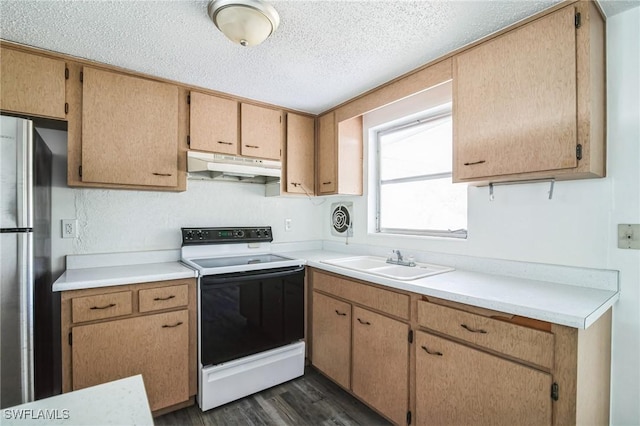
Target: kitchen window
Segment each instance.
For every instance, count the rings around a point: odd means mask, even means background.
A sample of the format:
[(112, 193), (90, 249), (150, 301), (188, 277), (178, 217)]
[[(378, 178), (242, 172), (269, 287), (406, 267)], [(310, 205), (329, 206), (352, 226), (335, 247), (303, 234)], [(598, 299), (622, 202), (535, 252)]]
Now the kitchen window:
[(376, 132), (378, 166), (376, 232), (383, 233), (422, 235), (463, 238), (467, 237), (467, 184), (452, 184), (452, 126), (451, 103), (432, 109), (419, 119), (416, 119)]

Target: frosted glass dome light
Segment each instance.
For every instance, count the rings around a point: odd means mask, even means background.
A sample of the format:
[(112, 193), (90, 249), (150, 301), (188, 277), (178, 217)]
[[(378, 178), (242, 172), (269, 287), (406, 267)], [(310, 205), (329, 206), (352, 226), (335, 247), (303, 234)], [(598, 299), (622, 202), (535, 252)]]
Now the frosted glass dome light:
[(208, 6), (208, 14), (218, 29), (228, 38), (235, 43), (245, 46), (254, 46), (260, 44), (270, 36), (277, 28), (279, 24), (279, 16), (276, 10), (270, 5), (259, 0), (212, 0)]

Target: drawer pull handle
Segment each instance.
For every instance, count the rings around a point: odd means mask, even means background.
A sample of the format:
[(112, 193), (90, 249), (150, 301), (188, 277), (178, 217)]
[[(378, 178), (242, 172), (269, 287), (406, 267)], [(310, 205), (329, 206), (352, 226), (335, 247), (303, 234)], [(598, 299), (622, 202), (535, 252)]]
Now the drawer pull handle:
[(159, 173), (153, 172), (152, 174), (156, 176), (169, 177), (170, 177), (173, 175), (169, 173)]
[(443, 356), (443, 354), (441, 352), (437, 351), (433, 351), (433, 352), (429, 350), (426, 346), (421, 346), (422, 349), (426, 352), (431, 355), (439, 356)]
[(487, 334), (487, 331), (482, 329), (474, 329), (470, 327), (465, 324), (461, 324), (460, 326), (470, 332), (474, 333)]
[(342, 313), (340, 312), (336, 309), (335, 311), (337, 315), (342, 316), (346, 316), (346, 313)]
[(324, 185), (328, 185), (332, 183), (331, 181), (329, 181), (321, 183)]
[(175, 298), (175, 296), (173, 295), (169, 295), (171, 296), (165, 297), (164, 298), (158, 297), (154, 298), (154, 301), (164, 301), (169, 300)]
[(233, 143), (229, 142), (221, 141), (217, 141), (217, 143), (227, 145), (233, 145)]
[(175, 324), (171, 325), (162, 325), (162, 328), (174, 328), (179, 326), (183, 324), (183, 323), (184, 322), (180, 321)]
[(116, 305), (115, 303), (113, 303), (103, 306), (94, 306), (89, 309), (93, 310), (98, 310), (107, 309), (113, 307), (117, 306)]
[(245, 144), (245, 147), (249, 148), (253, 148), (257, 149), (261, 147), (254, 145), (249, 145)]
[(479, 160), (481, 161), (470, 162), (462, 163), (466, 166), (481, 164), (487, 162), (484, 160)]
[(364, 321), (359, 318), (357, 318), (360, 323), (364, 325), (371, 325), (371, 323), (367, 321)]

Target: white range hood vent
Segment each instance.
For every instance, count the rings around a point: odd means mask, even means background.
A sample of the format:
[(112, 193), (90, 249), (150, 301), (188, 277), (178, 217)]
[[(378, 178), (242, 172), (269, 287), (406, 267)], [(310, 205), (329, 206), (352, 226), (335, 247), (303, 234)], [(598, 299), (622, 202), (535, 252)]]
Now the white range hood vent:
[(216, 180), (240, 182), (266, 184), (272, 184), (279, 183), (281, 178), (281, 162), (273, 160), (254, 159), (223, 154), (204, 153), (193, 151), (188, 151), (188, 157), (187, 170), (189, 179), (208, 180)]

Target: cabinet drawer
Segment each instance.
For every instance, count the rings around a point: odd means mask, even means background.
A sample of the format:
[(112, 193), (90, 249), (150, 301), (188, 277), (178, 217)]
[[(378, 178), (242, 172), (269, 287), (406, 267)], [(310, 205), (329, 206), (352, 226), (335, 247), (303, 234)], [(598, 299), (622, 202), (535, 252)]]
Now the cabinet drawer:
[(187, 283), (182, 285), (178, 285), (141, 290), (139, 292), (139, 312), (146, 312), (172, 308), (176, 307), (185, 306), (188, 304), (188, 287)]
[(553, 368), (553, 359), (554, 337), (552, 333), (542, 331), (446, 307), (423, 301), (419, 301), (418, 306), (418, 322), (420, 326), (490, 349), (509, 356), (524, 360), (543, 367)]
[(106, 294), (74, 298), (72, 300), (72, 322), (75, 323), (102, 319), (128, 315), (132, 313), (132, 291), (125, 291)]
[(343, 298), (404, 319), (409, 319), (409, 296), (348, 280), (314, 271), (312, 277), (314, 289), (326, 292)]

